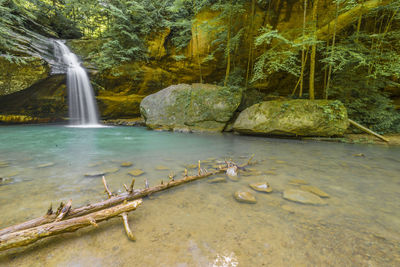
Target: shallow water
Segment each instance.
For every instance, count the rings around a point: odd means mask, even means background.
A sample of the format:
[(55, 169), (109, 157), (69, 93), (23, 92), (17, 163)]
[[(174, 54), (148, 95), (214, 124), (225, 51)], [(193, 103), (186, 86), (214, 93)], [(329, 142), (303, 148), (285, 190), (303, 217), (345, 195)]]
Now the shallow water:
[[(48, 238), (27, 247), (0, 253), (0, 265), (7, 266), (273, 266), (400, 266), (400, 147), (392, 147), (262, 138), (227, 134), (203, 135), (148, 131), (144, 128), (126, 127), (115, 127), (92, 129), (71, 128), (60, 126), (17, 126), (0, 128), (0, 177), (12, 177), (8, 184), (0, 185), (0, 228), (42, 215), (52, 202), (54, 208), (59, 202), (71, 199), (74, 207), (106, 199), (100, 178), (86, 178), (83, 174), (118, 168), (117, 172), (106, 175), (109, 186), (115, 192), (122, 191), (123, 184), (130, 184), (129, 171), (136, 168), (144, 170), (145, 174), (137, 178), (136, 188), (144, 187), (144, 178), (148, 179), (151, 186), (167, 180), (168, 173), (174, 172), (179, 178), (186, 164), (196, 164), (199, 159), (210, 162), (232, 158), (235, 162), (244, 163), (254, 152), (259, 163), (251, 167), (254, 175), (248, 176), (243, 172), (239, 181), (211, 184), (208, 178), (145, 198), (142, 206), (129, 214), (129, 221), (138, 241), (132, 242), (127, 239), (120, 217), (101, 223), (97, 229), (90, 227), (56, 237)], [(282, 190), (299, 187), (288, 182), (294, 179), (302, 179), (330, 194), (324, 206), (302, 205), (282, 199)], [(238, 203), (232, 196), (236, 190), (246, 190), (253, 193), (257, 199), (257, 204)], [(269, 194), (252, 191), (248, 183), (268, 181), (275, 191)], [(133, 167), (124, 168), (119, 166), (124, 161), (133, 162)], [(159, 171), (154, 169), (159, 165), (167, 166), (171, 170)], [(353, 156), (361, 152), (365, 157)], [(189, 169), (189, 174), (197, 172)]]

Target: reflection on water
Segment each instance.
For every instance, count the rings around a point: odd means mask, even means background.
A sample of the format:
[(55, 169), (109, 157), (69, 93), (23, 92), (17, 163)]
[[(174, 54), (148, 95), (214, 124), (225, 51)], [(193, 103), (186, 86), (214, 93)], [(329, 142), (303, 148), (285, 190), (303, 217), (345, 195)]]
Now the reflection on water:
[[(107, 172), (107, 180), (113, 192), (121, 192), (123, 183), (128, 184), (131, 178), (127, 173), (134, 169), (142, 169), (146, 173), (137, 178), (136, 187), (144, 187), (144, 178), (149, 180), (150, 186), (168, 180), (168, 174), (172, 172), (180, 177), (185, 166), (204, 160), (204, 167), (211, 168), (215, 161), (231, 158), (237, 162), (245, 162), (254, 152), (260, 163), (251, 167), (251, 176), (241, 175), (239, 181), (228, 180), (224, 183), (210, 183), (205, 179), (146, 198), (141, 208), (129, 214), (129, 221), (138, 241), (132, 242), (127, 239), (120, 217), (101, 224), (98, 229), (89, 228), (41, 241), (29, 247), (0, 253), (0, 265), (13, 266), (209, 266), (400, 266), (400, 148), (365, 145), (334, 144), (305, 141), (270, 139), (226, 134), (202, 135), (147, 131), (141, 128), (114, 127), (95, 129), (81, 129), (56, 126), (0, 127), (0, 177), (8, 177), (8, 183), (0, 186), (0, 228), (42, 215), (51, 204), (56, 205), (71, 198), (75, 207), (106, 198), (100, 178), (85, 178), (84, 173)], [(301, 179), (331, 195), (325, 206), (302, 205), (282, 199), (282, 191), (300, 187), (290, 183), (294, 179)], [(257, 200), (257, 204), (246, 204), (235, 201), (232, 194), (239, 190), (246, 190), (253, 193)], [(266, 181), (273, 187), (274, 191), (268, 194), (253, 191), (247, 184)], [(120, 167), (121, 162), (133, 162), (133, 167)], [(167, 166), (168, 170), (155, 170), (158, 165)], [(195, 173), (196, 169), (189, 169), (189, 173)]]

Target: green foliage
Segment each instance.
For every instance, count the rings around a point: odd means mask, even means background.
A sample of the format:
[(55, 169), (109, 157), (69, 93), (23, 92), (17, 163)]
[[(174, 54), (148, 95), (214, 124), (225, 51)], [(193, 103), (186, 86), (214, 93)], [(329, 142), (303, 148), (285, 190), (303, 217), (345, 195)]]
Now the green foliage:
[(398, 55), (400, 48), (398, 41), (400, 36), (400, 31), (398, 27), (392, 27), (392, 25), (399, 25), (400, 21), (400, 17), (396, 15), (397, 11), (400, 6), (400, 1), (394, 1), (391, 5), (380, 7), (374, 10), (366, 16), (381, 25), (378, 30), (374, 28), (366, 27), (359, 32), (355, 32), (349, 35), (342, 35), (334, 49), (334, 53), (329, 49), (321, 51), (325, 58), (321, 62), (332, 67), (332, 86), (329, 90), (330, 98), (335, 98), (341, 100), (345, 105), (348, 110), (349, 117), (360, 123), (369, 127), (373, 130), (381, 133), (390, 132), (400, 132), (400, 113), (395, 110), (391, 100), (384, 90), (388, 86), (400, 88), (400, 84), (396, 82), (400, 77), (400, 58)]
[(279, 33), (278, 30), (273, 30), (271, 26), (268, 25), (260, 29), (260, 33), (255, 40), (255, 45), (259, 47), (269, 47), (257, 59), (254, 66), (254, 74), (251, 82), (267, 79), (268, 75), (275, 72), (284, 71), (295, 76), (299, 76), (301, 67), (299, 63), (298, 55), (298, 51), (301, 47), (302, 43), (294, 43), (293, 41), (289, 40)]

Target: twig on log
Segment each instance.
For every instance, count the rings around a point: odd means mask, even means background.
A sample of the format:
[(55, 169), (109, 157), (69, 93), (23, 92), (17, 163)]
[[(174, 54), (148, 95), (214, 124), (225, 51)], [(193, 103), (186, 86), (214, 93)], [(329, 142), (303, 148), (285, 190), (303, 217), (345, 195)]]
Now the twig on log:
[(132, 193), (134, 188), (135, 180), (135, 178), (133, 178), (129, 189), (129, 193)]
[(363, 131), (375, 136), (382, 140), (386, 142), (389, 142), (389, 140), (384, 137), (381, 135), (380, 135), (365, 127), (350, 119), (349, 120), (350, 124), (351, 124), (358, 128), (358, 129), (363, 130)]
[[(214, 175), (221, 173), (226, 172), (227, 168), (222, 167), (217, 170), (203, 174), (204, 175), (187, 176), (181, 179), (172, 181), (155, 186), (150, 188), (140, 189), (133, 190), (131, 193), (127, 192), (114, 196), (106, 200), (77, 208), (71, 209), (65, 218), (72, 218), (84, 215), (114, 206), (121, 203), (126, 200), (128, 201), (137, 199), (142, 198), (156, 192), (158, 192), (177, 186)], [(53, 222), (57, 216), (56, 217), (56, 213), (51, 215), (46, 215), (15, 225), (5, 228), (0, 230), (0, 237), (5, 234), (22, 230)], [(250, 164), (246, 163), (239, 166), (240, 168), (257, 163), (252, 161)]]
[(3, 251), (12, 248), (24, 246), (31, 244), (43, 238), (63, 233), (76, 231), (78, 229), (92, 225), (97, 225), (98, 222), (112, 218), (122, 213), (134, 210), (143, 202), (139, 199), (134, 201), (92, 213), (88, 215), (80, 217), (47, 224), (28, 229), (7, 234), (0, 236), (0, 251)]
[(106, 180), (104, 176), (102, 176), (103, 186), (104, 184), (105, 191), (107, 194), (110, 199), (112, 196), (112, 194), (107, 185)]
[(68, 213), (71, 207), (72, 203), (72, 199), (70, 199), (67, 203), (61, 210), (57, 217), (56, 216), (55, 222), (61, 221)]
[(247, 163), (247, 165), (250, 165), (251, 163), (251, 161), (255, 155), (256, 154), (252, 154), (250, 158)]
[(48, 210), (47, 211), (46, 215), (52, 215), (53, 213), (52, 204), (50, 204), (50, 206)]
[(133, 241), (136, 241), (136, 239), (134, 235), (129, 226), (127, 214), (126, 212), (123, 212), (121, 215), (126, 233), (129, 239)]
[(199, 159), (198, 164), (198, 175), (201, 175), (201, 163)]

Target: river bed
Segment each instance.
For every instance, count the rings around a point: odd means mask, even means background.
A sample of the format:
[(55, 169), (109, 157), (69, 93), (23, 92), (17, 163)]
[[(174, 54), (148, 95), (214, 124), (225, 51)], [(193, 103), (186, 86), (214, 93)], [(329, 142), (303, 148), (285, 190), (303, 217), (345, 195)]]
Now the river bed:
[[(0, 253), (0, 265), (5, 266), (400, 266), (400, 147), (361, 145), (278, 139), (227, 134), (191, 134), (151, 131), (138, 127), (73, 128), (61, 126), (0, 126), (0, 177), (8, 177), (7, 183), (0, 184), (0, 228), (43, 215), (52, 203), (53, 207), (70, 199), (74, 207), (106, 199), (100, 177), (85, 177), (85, 174), (107, 172), (106, 179), (113, 193), (123, 192), (123, 184), (129, 184), (132, 178), (128, 173), (134, 169), (141, 169), (146, 173), (136, 178), (136, 188), (143, 188), (145, 177), (151, 186), (167, 180), (170, 173), (174, 173), (179, 180), (186, 166), (190, 174), (195, 174), (198, 170), (188, 168), (201, 160), (206, 167), (227, 159), (244, 164), (253, 153), (259, 163), (251, 167), (250, 175), (241, 171), (238, 182), (227, 178), (225, 183), (211, 183), (207, 178), (145, 198), (143, 205), (128, 215), (129, 222), (138, 241), (134, 242), (127, 239), (120, 217), (99, 223), (99, 228), (90, 227), (55, 237), (48, 238), (29, 246)], [(299, 185), (291, 183), (295, 179), (300, 179), (328, 193), (330, 197), (325, 199), (326, 205), (305, 205), (286, 200), (282, 196), (283, 190), (298, 189)], [(239, 190), (251, 192), (257, 199), (257, 204), (238, 203), (232, 195)], [(266, 194), (254, 191), (247, 184), (265, 181), (272, 186), (274, 192)], [(121, 167), (121, 162), (133, 162), (132, 167)]]

